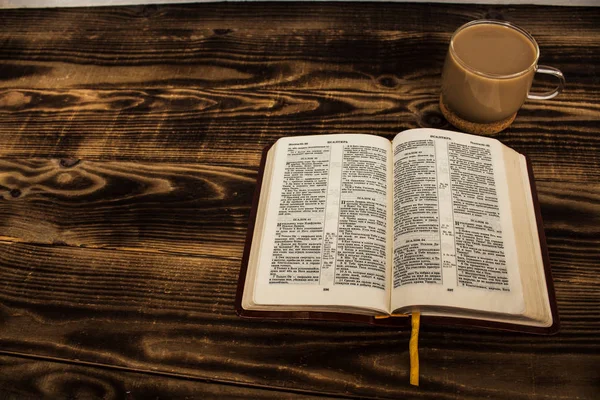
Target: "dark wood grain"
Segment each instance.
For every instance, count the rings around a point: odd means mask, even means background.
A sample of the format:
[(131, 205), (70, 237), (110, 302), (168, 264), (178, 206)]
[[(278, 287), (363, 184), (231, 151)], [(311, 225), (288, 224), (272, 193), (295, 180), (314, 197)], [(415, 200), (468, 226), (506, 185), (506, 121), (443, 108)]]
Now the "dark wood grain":
[[(14, 243), (1, 246), (2, 281), (7, 284), (2, 293), (2, 320), (11, 324), (4, 324), (0, 346), (11, 354), (33, 354), (54, 359), (79, 360), (98, 365), (180, 374), (187, 377), (225, 383), (254, 384), (279, 388), (308, 388), (316, 392), (343, 393), (367, 396), (398, 396), (406, 392), (405, 381), (408, 373), (407, 332), (352, 325), (311, 322), (301, 323), (255, 322), (238, 319), (232, 312), (238, 263), (234, 261), (122, 251), (31, 245)], [(532, 395), (576, 394), (591, 398), (598, 381), (597, 333), (600, 327), (597, 315), (589, 311), (600, 309), (598, 277), (599, 269), (591, 260), (598, 258), (597, 249), (587, 249), (578, 242), (563, 251), (550, 244), (562, 322), (560, 335), (544, 338), (494, 332), (472, 332), (424, 326), (421, 336), (422, 381), (425, 388), (441, 391), (465, 385), (462, 394), (492, 396), (507, 388), (520, 367), (534, 368), (538, 375), (522, 377), (511, 396), (524, 399)], [(575, 372), (575, 384), (565, 386), (564, 368)], [(550, 381), (538, 386), (540, 376)], [(576, 258), (570, 256), (571, 252), (581, 255)], [(352, 384), (360, 376), (360, 384)], [(482, 370), (490, 375), (481, 377)]]
[[(212, 4), (0, 11), (0, 392), (0, 398), (212, 398), (379, 397), (559, 399), (600, 397), (600, 36), (600, 8), (370, 3), (222, 3)], [(249, 321), (234, 316), (233, 301), (261, 149), (282, 136), (329, 133), (373, 133), (389, 138), (401, 130), (418, 127), (451, 128), (440, 114), (438, 103), (441, 69), (451, 32), (467, 21), (483, 17), (510, 20), (528, 29), (539, 40), (542, 63), (560, 68), (567, 77), (567, 89), (553, 101), (528, 101), (511, 127), (496, 137), (531, 158), (540, 198), (562, 326), (558, 335), (548, 337), (425, 326), (420, 337), (421, 388), (408, 386), (408, 331), (349, 324), (311, 321)]]
[(151, 252), (181, 253), (239, 259), (243, 245), (249, 210), (256, 179), (255, 171), (243, 169), (196, 164), (182, 164), (115, 162), (91, 162), (74, 159), (30, 159), (26, 160), (0, 160), (0, 199), (4, 200), (0, 212), (0, 240), (11, 242), (23, 242), (50, 245), (99, 248), (113, 248)]
[[(542, 145), (565, 154), (584, 147), (595, 153), (599, 147), (590, 129), (599, 124), (599, 46), (593, 22), (600, 19), (598, 8), (504, 8), (465, 6), (441, 7), (408, 5), (390, 6), (365, 5), (365, 10), (341, 10), (330, 4), (311, 5), (235, 6), (224, 5), (212, 10), (197, 6), (111, 8), (86, 12), (75, 10), (17, 10), (4, 12), (0, 20), (5, 23), (6, 40), (0, 51), (3, 60), (0, 99), (8, 123), (0, 126), (0, 137), (10, 137), (15, 129), (34, 133), (1, 147), (0, 155), (25, 157), (55, 155), (94, 159), (140, 159), (257, 165), (260, 149), (283, 135), (314, 133), (373, 133), (390, 137), (401, 130), (422, 126), (448, 127), (437, 109), (441, 68), (450, 35), (455, 28), (466, 21), (488, 15), (522, 24), (537, 37), (542, 49), (541, 62), (561, 68), (568, 78), (567, 91), (554, 102), (531, 102), (522, 111), (514, 126), (503, 135), (508, 144), (529, 152), (526, 142)], [(33, 23), (27, 30), (15, 25), (24, 12)], [(271, 29), (256, 29), (257, 23), (269, 17), (275, 22)], [(226, 159), (233, 147), (238, 157)], [(557, 144), (556, 133), (567, 136)], [(68, 34), (47, 34), (58, 31)]]
[[(122, 91), (115, 92), (80, 90), (66, 92), (9, 90), (0, 91), (0, 104), (6, 104), (0, 134), (6, 144), (0, 148), (0, 154), (5, 157), (72, 157), (88, 159), (144, 160), (210, 163), (237, 166), (257, 166), (262, 148), (284, 135), (299, 135), (309, 133), (377, 133), (389, 138), (401, 130), (419, 127), (437, 127), (453, 129), (441, 117), (437, 103), (440, 77), (436, 77), (422, 93), (392, 91), (378, 92), (339, 90), (302, 90), (274, 91), (248, 90), (241, 92), (202, 93), (188, 90), (166, 91)], [(542, 178), (545, 170), (557, 165), (576, 162), (579, 178), (597, 179), (599, 167), (596, 155), (600, 149), (600, 140), (594, 129), (600, 124), (600, 96), (587, 95), (580, 101), (575, 93), (567, 92), (552, 102), (532, 102), (523, 108), (513, 126), (498, 136), (507, 144), (519, 151), (526, 152), (533, 158), (536, 175)], [(570, 181), (574, 176), (569, 169), (552, 171), (552, 177)], [(25, 130), (29, 135), (14, 135)]]
[[(3, 399), (38, 399), (42, 398), (55, 399), (59, 398), (80, 399), (184, 399), (188, 400), (201, 399), (272, 399), (274, 394), (269, 389), (244, 386), (213, 383), (156, 373), (141, 373), (60, 362), (8, 356), (0, 356), (0, 387)], [(316, 398), (305, 393), (280, 393), (276, 395), (283, 399)]]

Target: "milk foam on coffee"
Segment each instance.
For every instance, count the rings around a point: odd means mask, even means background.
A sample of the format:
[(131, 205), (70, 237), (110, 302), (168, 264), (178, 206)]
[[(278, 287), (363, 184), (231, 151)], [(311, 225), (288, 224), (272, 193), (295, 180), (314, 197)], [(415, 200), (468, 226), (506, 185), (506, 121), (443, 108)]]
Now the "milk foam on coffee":
[(508, 118), (515, 114), (524, 102), (533, 79), (538, 53), (537, 46), (528, 37), (516, 30), (503, 25), (487, 24), (480, 24), (467, 27), (455, 34), (444, 68), (443, 75), (442, 99), (448, 108), (459, 116), (467, 120), (480, 123), (490, 123)]

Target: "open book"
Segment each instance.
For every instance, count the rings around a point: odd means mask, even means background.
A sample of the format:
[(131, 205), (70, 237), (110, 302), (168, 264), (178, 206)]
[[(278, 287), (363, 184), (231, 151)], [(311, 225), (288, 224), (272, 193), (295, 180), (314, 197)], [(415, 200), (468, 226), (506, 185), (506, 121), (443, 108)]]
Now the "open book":
[(525, 157), (494, 139), (435, 129), (414, 129), (399, 133), (391, 142), (379, 136), (347, 134), (281, 138), (264, 154), (258, 203), (251, 218), (250, 230), (238, 288), (237, 311), (242, 316), (288, 318), (330, 318), (392, 324), (404, 319), (391, 317), (420, 311), (424, 321), (439, 321), (539, 333), (552, 333), (558, 329), (558, 318), (544, 238), (531, 171)]

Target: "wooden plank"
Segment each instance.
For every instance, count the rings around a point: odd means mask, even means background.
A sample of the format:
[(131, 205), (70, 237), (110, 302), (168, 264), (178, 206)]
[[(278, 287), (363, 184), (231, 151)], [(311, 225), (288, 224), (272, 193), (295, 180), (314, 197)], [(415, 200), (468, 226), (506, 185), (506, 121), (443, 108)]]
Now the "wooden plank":
[[(188, 317), (208, 318), (214, 314), (236, 319), (233, 315), (233, 304), (240, 263), (240, 259), (229, 259), (204, 256), (193, 256), (107, 249), (92, 249), (67, 246), (47, 246), (31, 244), (1, 242), (0, 268), (4, 285), (0, 294), (5, 302), (22, 306), (30, 305), (33, 312), (39, 312), (53, 305), (96, 312), (119, 309), (151, 315), (164, 313), (179, 314), (191, 313)], [(572, 234), (564, 233), (562, 240), (556, 230), (549, 243), (552, 268), (556, 279), (559, 303), (563, 297), (578, 300), (589, 299), (600, 294), (600, 268), (595, 261), (600, 254), (597, 239), (581, 237), (577, 240), (569, 239)], [(582, 303), (580, 313), (594, 315), (600, 302), (597, 297), (586, 309)], [(600, 320), (589, 326), (600, 327)], [(563, 332), (569, 330), (569, 325), (563, 325)], [(184, 323), (196, 323), (192, 319)], [(568, 312), (564, 317), (569, 320)], [(68, 312), (64, 317), (69, 318)]]
[(270, 390), (248, 386), (240, 386), (201, 381), (155, 373), (151, 374), (74, 364), (46, 360), (0, 355), (0, 388), (3, 398), (14, 399), (34, 398), (105, 399), (121, 398), (128, 399), (161, 398), (176, 399), (278, 399), (317, 398), (306, 393), (302, 394)]
[[(420, 80), (438, 79), (453, 28), (444, 32), (393, 30), (359, 30), (349, 28), (334, 30), (292, 29), (260, 30), (244, 29), (222, 34), (203, 28), (193, 31), (177, 31), (167, 34), (152, 31), (144, 33), (147, 37), (132, 37), (128, 32), (114, 31), (75, 34), (67, 36), (45, 32), (22, 32), (0, 31), (0, 40), (4, 37), (6, 45), (0, 50), (3, 58), (1, 87), (52, 89), (67, 88), (112, 89), (126, 87), (132, 88), (273, 89), (366, 89), (389, 92), (393, 89), (405, 94), (414, 86), (418, 89)], [(582, 73), (580, 66), (589, 64), (589, 68), (596, 69), (599, 45), (593, 31), (566, 38), (558, 34), (537, 36), (541, 51), (540, 63), (553, 64), (563, 70), (572, 90), (584, 83), (598, 84), (598, 79), (592, 75)]]
[[(400, 130), (421, 127), (451, 128), (440, 114), (438, 104), (439, 76), (424, 86), (423, 82), (405, 93), (376, 91), (371, 82), (361, 91), (345, 89), (327, 90), (258, 90), (208, 91), (175, 89), (165, 90), (44, 90), (6, 89), (0, 92), (0, 104), (5, 104), (0, 119), (0, 157), (65, 157), (92, 160), (141, 160), (221, 164), (257, 168), (262, 148), (283, 136), (308, 134), (345, 133), (378, 134), (391, 139)], [(581, 179), (598, 177), (600, 138), (597, 132), (600, 121), (600, 82), (596, 94), (567, 92), (552, 101), (526, 104), (513, 125), (497, 137), (510, 146), (531, 156), (537, 175), (549, 170), (555, 179), (570, 179), (578, 167)], [(564, 165), (568, 170), (556, 170), (554, 165)]]
[[(256, 385), (284, 390), (288, 388), (334, 394), (392, 397), (419, 392), (408, 386), (408, 332), (360, 325), (309, 321), (250, 321), (236, 317), (232, 311), (239, 261), (125, 251), (32, 245), (13, 243), (0, 245), (0, 318), (3, 322), (0, 332), (0, 349), (11, 354), (24, 354), (146, 371), (176, 374), (192, 378), (224, 383)], [(600, 329), (600, 271), (597, 239), (572, 241), (561, 240), (556, 233), (550, 247), (562, 325), (559, 335), (547, 337), (424, 326), (420, 340), (422, 373), (420, 378), (432, 397), (452, 392), (475, 397), (506, 395), (523, 398), (535, 395), (552, 397), (569, 396), (589, 397), (598, 385), (596, 367), (600, 359), (598, 336)], [(564, 370), (572, 371), (574, 380), (566, 387)]]
[[(64, 159), (18, 159), (0, 161), (0, 241), (76, 247), (80, 248), (119, 249), (142, 252), (177, 253), (239, 260), (241, 257), (256, 178), (255, 172), (247, 169), (197, 164), (169, 163), (99, 162)], [(600, 196), (598, 188), (599, 172), (590, 166), (590, 171), (563, 167), (562, 176), (550, 175), (542, 169), (538, 171), (538, 189), (546, 229), (551, 239), (556, 230), (559, 238), (566, 233), (590, 237), (600, 234)]]
[[(180, 29), (196, 29), (200, 23), (211, 29), (255, 29), (267, 19), (274, 23), (266, 29), (281, 27), (288, 28), (337, 29), (351, 26), (360, 29), (382, 29), (391, 30), (401, 28), (423, 31), (452, 31), (461, 24), (470, 20), (484, 18), (506, 19), (522, 25), (528, 25), (547, 32), (595, 31), (597, 27), (593, 18), (600, 12), (597, 7), (545, 7), (526, 5), (461, 5), (377, 3), (348, 3), (341, 7), (336, 3), (316, 2), (293, 2), (275, 3), (237, 3), (184, 5), (180, 4), (127, 7), (113, 7), (70, 9), (63, 8), (40, 10), (3, 10), (0, 16), (2, 25), (15, 32), (26, 31), (52, 31), (69, 32), (81, 30), (131, 30), (140, 31), (161, 28), (170, 31)], [(30, 24), (23, 24), (25, 17)]]

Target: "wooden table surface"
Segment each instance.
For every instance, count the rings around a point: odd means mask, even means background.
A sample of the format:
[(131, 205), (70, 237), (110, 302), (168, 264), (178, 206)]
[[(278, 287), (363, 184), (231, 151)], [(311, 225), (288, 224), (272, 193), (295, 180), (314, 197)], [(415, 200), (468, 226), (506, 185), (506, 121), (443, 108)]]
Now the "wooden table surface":
[[(0, 11), (0, 398), (288, 398), (305, 397), (541, 398), (600, 398), (600, 8), (353, 3), (220, 3), (216, 4)], [(562, 326), (559, 334), (549, 337), (424, 326), (420, 335), (421, 388), (408, 385), (408, 331), (329, 322), (267, 322), (242, 320), (234, 314), (233, 302), (261, 149), (284, 135), (334, 133), (371, 133), (390, 138), (401, 130), (419, 127), (449, 127), (438, 108), (441, 68), (451, 33), (464, 22), (484, 17), (509, 20), (526, 28), (536, 37), (541, 48), (541, 63), (558, 67), (565, 73), (568, 88), (553, 101), (527, 101), (511, 128), (496, 137), (531, 158), (540, 198)]]

